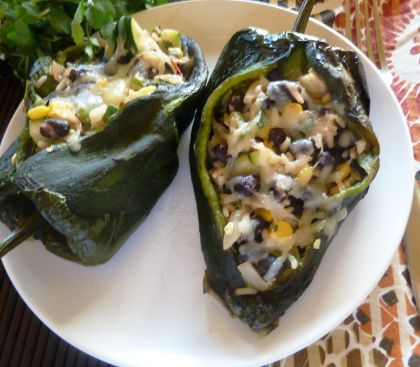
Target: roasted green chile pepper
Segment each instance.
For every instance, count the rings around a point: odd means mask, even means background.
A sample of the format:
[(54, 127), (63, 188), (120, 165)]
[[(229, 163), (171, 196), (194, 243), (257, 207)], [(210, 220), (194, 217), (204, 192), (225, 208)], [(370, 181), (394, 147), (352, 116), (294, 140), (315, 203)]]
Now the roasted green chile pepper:
[(259, 29), (248, 28), (237, 32), (226, 45), (211, 76), (206, 90), (207, 100), (194, 122), (190, 152), (191, 173), (198, 211), (202, 253), (206, 262), (205, 290), (214, 293), (232, 314), (247, 324), (254, 332), (267, 333), (277, 326), (279, 318), (310, 284), (323, 256), (342, 221), (366, 193), (379, 168), (379, 145), (369, 120), (369, 97), (360, 61), (356, 53), (331, 47), (323, 41), (294, 32), (271, 34)]
[(0, 243), (0, 254), (3, 255), (31, 234), (40, 239), (48, 250), (61, 257), (86, 265), (93, 265), (105, 262), (117, 251), (131, 232), (145, 219), (160, 196), (173, 180), (178, 168), (177, 148), (180, 136), (192, 119), (197, 101), (206, 83), (207, 69), (202, 53), (195, 41), (172, 30), (155, 29), (153, 37), (129, 18), (123, 18), (116, 27), (114, 40), (106, 41), (99, 36), (92, 40), (94, 55), (85, 55), (83, 48), (76, 46), (61, 53), (54, 60), (49, 57), (38, 60), (33, 67), (30, 79), (27, 83), (25, 100), (28, 116), (24, 131), (0, 159), (0, 217), (14, 232)]

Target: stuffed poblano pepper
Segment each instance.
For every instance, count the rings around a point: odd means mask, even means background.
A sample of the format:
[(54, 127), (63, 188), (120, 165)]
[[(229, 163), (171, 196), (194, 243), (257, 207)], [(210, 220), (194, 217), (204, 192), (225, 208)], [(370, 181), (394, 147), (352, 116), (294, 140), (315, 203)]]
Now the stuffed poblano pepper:
[(379, 167), (379, 145), (368, 118), (369, 100), (360, 61), (355, 53), (334, 48), (323, 41), (294, 32), (270, 34), (262, 30), (249, 28), (237, 32), (224, 48), (208, 84), (207, 101), (195, 122), (191, 146), (191, 171), (198, 211), (202, 249), (206, 265), (204, 285), (206, 290), (216, 295), (233, 315), (247, 324), (254, 332), (267, 333), (277, 326), (279, 318), (309, 285), (329, 244), (343, 221), (358, 201), (364, 197)]
[(32, 234), (43, 242), (47, 249), (60, 256), (87, 265), (99, 264), (108, 260), (120, 247), (129, 234), (144, 220), (157, 200), (174, 178), (178, 167), (177, 148), (180, 135), (190, 122), (195, 111), (195, 104), (206, 82), (207, 69), (199, 47), (193, 40), (172, 29), (155, 28), (150, 32), (142, 28), (131, 18), (124, 16), (115, 27), (115, 37), (105, 40), (98, 32), (89, 39), (95, 53), (87, 56), (83, 48), (75, 46), (59, 54), (56, 58), (44, 57), (35, 62), (27, 84), (25, 100), (27, 115), (26, 126), (17, 140), (0, 159), (0, 217), (14, 232), (0, 243), (0, 255), (4, 254)]

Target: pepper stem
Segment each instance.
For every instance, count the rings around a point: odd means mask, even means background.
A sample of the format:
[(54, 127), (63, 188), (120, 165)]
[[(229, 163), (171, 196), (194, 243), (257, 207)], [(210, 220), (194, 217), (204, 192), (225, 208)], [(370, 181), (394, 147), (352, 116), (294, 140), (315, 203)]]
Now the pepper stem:
[(304, 2), (300, 8), (299, 11), (298, 15), (292, 28), (292, 32), (304, 33), (311, 14), (313, 6), (314, 6), (316, 0), (304, 0)]
[(45, 225), (45, 221), (39, 213), (35, 211), (28, 217), (26, 219), (21, 226), (17, 228), (11, 233), (6, 237), (0, 241), (0, 258), (5, 255), (29, 237), (38, 229)]

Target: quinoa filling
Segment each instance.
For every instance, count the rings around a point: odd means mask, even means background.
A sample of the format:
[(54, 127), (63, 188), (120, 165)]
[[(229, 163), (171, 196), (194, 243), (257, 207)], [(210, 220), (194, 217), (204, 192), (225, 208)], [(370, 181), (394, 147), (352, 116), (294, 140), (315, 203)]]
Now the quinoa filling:
[(337, 112), (325, 83), (312, 68), (297, 80), (280, 80), (272, 73), (247, 81), (224, 95), (213, 113), (212, 131), (208, 146), (210, 165), (209, 172), (219, 197), (219, 202), (227, 224), (224, 229), (223, 249), (234, 253), (238, 269), (247, 287), (236, 289), (236, 295), (249, 295), (269, 290), (275, 282), (279, 282), (302, 265), (312, 249), (319, 249), (323, 237), (332, 238), (337, 226), (347, 215), (346, 209), (340, 209), (341, 200), (337, 194), (362, 180), (367, 175), (358, 162), (358, 157), (366, 149), (366, 142), (355, 135)]
[(48, 89), (48, 94), (40, 97), (28, 112), (29, 126), (29, 133), (39, 150), (50, 148), (55, 144), (67, 142), (77, 151), (79, 138), (88, 132), (103, 128), (111, 118), (132, 100), (155, 93), (158, 85), (162, 83), (175, 85), (183, 83), (191, 65), (191, 59), (184, 53), (179, 32), (174, 30), (155, 28), (150, 32), (139, 27), (135, 24), (137, 40), (135, 40), (136, 50), (126, 48), (124, 40), (118, 40), (115, 49), (110, 50), (110, 45), (102, 39), (100, 35), (95, 35), (95, 42), (103, 49), (101, 54), (89, 63), (67, 62), (64, 66), (55, 61), (51, 64), (48, 74), (40, 76), (35, 82), (35, 90), (40, 90), (48, 84), (54, 86)]

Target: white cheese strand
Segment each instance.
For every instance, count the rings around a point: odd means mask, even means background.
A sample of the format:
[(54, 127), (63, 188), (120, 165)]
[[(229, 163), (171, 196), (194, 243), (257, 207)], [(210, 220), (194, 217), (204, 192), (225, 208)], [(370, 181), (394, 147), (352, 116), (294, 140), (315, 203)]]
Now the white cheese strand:
[(260, 291), (266, 291), (269, 287), (269, 283), (268, 283), (262, 278), (258, 272), (254, 267), (249, 261), (245, 261), (247, 262), (242, 263), (237, 267), (244, 281), (250, 286)]

